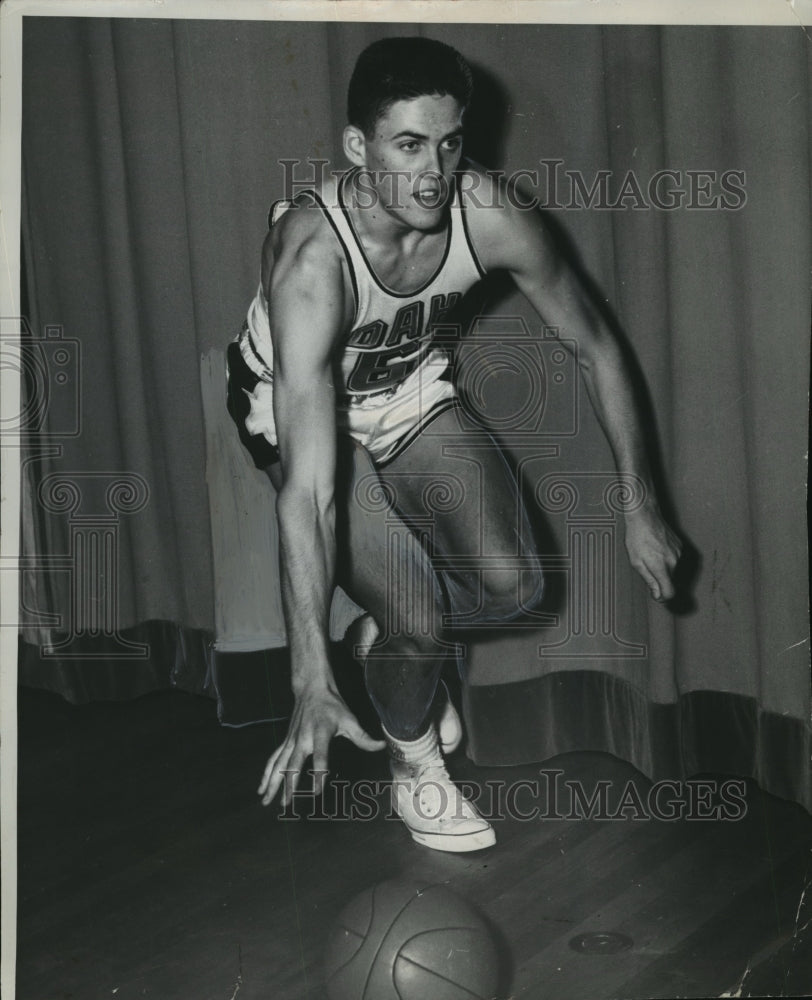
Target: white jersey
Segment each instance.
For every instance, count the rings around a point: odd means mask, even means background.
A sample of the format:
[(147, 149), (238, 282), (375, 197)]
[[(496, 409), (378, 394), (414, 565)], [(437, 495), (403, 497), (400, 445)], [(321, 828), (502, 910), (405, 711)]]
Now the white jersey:
[[(414, 437), (431, 417), (456, 401), (448, 355), (436, 340), (450, 314), (473, 284), (484, 275), (469, 237), (461, 193), (455, 183), (444, 255), (434, 274), (417, 289), (404, 293), (389, 289), (374, 272), (347, 209), (346, 188), (354, 170), (326, 182), (321, 192), (303, 192), (319, 205), (342, 247), (351, 279), (355, 303), (353, 322), (338, 348), (341, 383), (337, 388), (337, 425), (365, 446), (380, 465), (392, 458)], [(245, 426), (276, 444), (272, 418), (273, 355), (267, 303), (261, 284), (250, 306), (240, 341), (241, 353), (249, 367), (262, 381), (252, 396), (252, 413)], [(272, 223), (291, 206), (290, 201), (274, 205)]]

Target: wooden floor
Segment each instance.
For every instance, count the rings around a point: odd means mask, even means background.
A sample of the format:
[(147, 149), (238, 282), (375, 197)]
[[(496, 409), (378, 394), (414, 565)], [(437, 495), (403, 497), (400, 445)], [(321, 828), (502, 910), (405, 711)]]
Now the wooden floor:
[[(218, 725), (213, 701), (173, 692), (151, 695), (135, 702), (74, 707), (48, 695), (23, 690), (20, 701), (18, 999), (23, 1000), (299, 1000), (324, 998), (320, 954), (336, 913), (365, 886), (394, 877), (446, 884), (476, 904), (491, 922), (505, 959), (500, 997), (566, 1000), (617, 998), (798, 995), (812, 993), (812, 892), (811, 817), (796, 805), (767, 797), (748, 784), (747, 816), (735, 822), (577, 819), (499, 820), (497, 847), (472, 855), (444, 855), (414, 846), (399, 821), (280, 820), (275, 809), (261, 809), (254, 791), (275, 735), (268, 726), (226, 730)], [(572, 754), (544, 764), (588, 785), (606, 779), (618, 793), (632, 777), (644, 798), (651, 785), (628, 766), (602, 754)], [(338, 777), (384, 777), (384, 761), (345, 748), (332, 759)], [(478, 769), (458, 754), (454, 774), (475, 780), (539, 780), (539, 765), (510, 769)], [(613, 954), (579, 952), (571, 944), (580, 934), (616, 932), (631, 938), (632, 946)]]

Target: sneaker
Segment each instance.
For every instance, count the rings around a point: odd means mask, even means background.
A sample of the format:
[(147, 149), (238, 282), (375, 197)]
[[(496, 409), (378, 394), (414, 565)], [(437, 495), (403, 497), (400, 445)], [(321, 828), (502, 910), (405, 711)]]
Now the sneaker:
[(392, 794), (393, 806), (416, 842), (432, 849), (449, 852), (469, 852), (492, 846), (496, 841), (494, 828), (481, 817), (472, 803), (468, 801), (450, 778), (439, 748), (436, 729), (432, 726), (425, 735), (414, 741), (397, 741), (385, 733), (391, 757), (390, 765), (393, 779)]

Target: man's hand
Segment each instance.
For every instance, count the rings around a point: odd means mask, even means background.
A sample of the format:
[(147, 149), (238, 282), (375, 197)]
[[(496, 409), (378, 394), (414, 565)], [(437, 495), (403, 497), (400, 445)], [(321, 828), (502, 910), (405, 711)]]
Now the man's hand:
[(339, 694), (331, 687), (306, 687), (297, 697), (286, 738), (271, 756), (266, 766), (258, 792), (262, 797), (262, 804), (267, 806), (282, 786), (282, 806), (287, 806), (292, 800), (305, 761), (312, 755), (315, 775), (315, 794), (321, 794), (327, 771), (327, 754), (330, 741), (336, 735), (345, 736), (361, 749), (371, 752), (385, 749), (385, 742), (372, 739), (362, 728)]
[(632, 566), (644, 579), (654, 600), (661, 602), (671, 599), (675, 592), (672, 580), (672, 575), (680, 556), (682, 547), (680, 540), (663, 519), (655, 505), (647, 504), (626, 514), (626, 548)]

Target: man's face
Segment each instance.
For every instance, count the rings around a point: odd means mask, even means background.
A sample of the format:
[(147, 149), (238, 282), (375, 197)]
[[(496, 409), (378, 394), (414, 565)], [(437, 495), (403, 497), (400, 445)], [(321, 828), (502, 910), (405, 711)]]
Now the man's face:
[(373, 136), (364, 138), (364, 165), (371, 176), (365, 181), (372, 186), (380, 206), (389, 215), (410, 228), (430, 230), (442, 224), (451, 186), (452, 175), (461, 157), (463, 107), (450, 95), (424, 95), (413, 99), (397, 101), (377, 120)]

